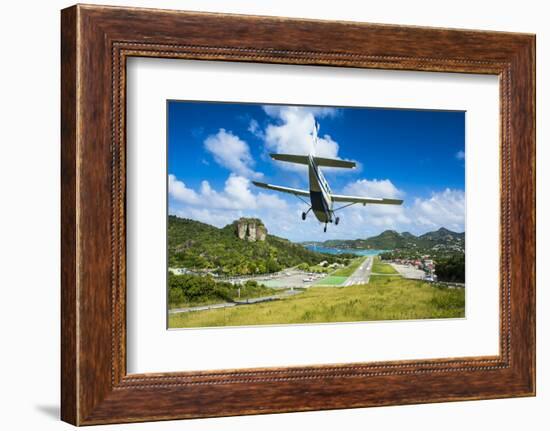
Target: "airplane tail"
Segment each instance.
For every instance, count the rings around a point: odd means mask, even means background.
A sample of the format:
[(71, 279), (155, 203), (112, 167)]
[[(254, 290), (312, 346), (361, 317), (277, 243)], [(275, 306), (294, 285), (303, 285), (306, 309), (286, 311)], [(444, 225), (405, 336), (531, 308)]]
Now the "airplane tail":
[(314, 157), (315, 162), (319, 166), (342, 168), (352, 169), (356, 167), (356, 163), (352, 161), (348, 161), (340, 159), (332, 159), (328, 158)]
[[(334, 159), (318, 157), (313, 156), (313, 158), (318, 167), (319, 166), (341, 168), (346, 168), (351, 169), (356, 167), (356, 162), (348, 161), (340, 159)], [(280, 154), (270, 154), (271, 158), (275, 160), (298, 164), (309, 165), (309, 157), (304, 155)]]

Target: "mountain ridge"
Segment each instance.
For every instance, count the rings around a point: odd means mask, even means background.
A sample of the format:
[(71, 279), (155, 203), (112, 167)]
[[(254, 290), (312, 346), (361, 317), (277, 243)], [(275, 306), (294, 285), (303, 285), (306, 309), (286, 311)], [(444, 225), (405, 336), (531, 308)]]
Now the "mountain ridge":
[(409, 232), (404, 232), (400, 233), (394, 230), (386, 230), (377, 235), (361, 239), (344, 240), (334, 239), (323, 241), (310, 241), (302, 242), (303, 245), (312, 245), (352, 249), (376, 249), (389, 250), (407, 248), (443, 248), (447, 247), (454, 248), (458, 250), (464, 248), (465, 240), (465, 233), (452, 231), (444, 227), (417, 236)]

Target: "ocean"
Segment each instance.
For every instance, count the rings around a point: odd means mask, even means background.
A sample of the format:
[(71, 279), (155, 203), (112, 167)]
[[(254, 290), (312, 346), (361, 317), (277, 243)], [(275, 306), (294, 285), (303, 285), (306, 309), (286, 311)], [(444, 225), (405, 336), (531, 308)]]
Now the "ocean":
[(389, 250), (364, 249), (352, 249), (344, 248), (344, 249), (329, 247), (310, 245), (304, 247), (313, 251), (322, 253), (333, 254), (342, 254), (346, 253), (353, 254), (360, 256), (376, 256)]

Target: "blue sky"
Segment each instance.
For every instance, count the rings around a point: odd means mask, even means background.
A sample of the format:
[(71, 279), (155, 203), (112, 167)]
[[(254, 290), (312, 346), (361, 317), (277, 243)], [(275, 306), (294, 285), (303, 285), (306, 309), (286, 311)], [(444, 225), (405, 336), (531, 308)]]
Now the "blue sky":
[[(386, 229), (423, 233), (443, 226), (453, 230), (464, 231), (464, 172), (465, 112), (364, 108), (323, 107), (168, 101), (168, 131), (169, 213), (198, 220), (220, 227), (241, 216), (254, 216), (263, 219), (270, 232), (295, 241), (336, 238), (358, 238), (374, 235)], [(306, 168), (274, 161), (267, 156), (271, 152), (305, 154), (313, 150), (318, 156), (342, 158), (358, 162), (358, 170), (323, 170), (334, 192), (381, 197), (399, 197), (405, 201), (402, 207), (354, 206), (340, 212), (340, 226), (329, 226), (327, 234), (322, 234), (322, 226), (312, 217), (303, 222), (300, 217), (301, 210), (308, 208), (295, 197), (256, 188), (249, 181), (256, 179), (270, 183), (308, 189)], [(315, 120), (320, 126), (318, 147), (312, 149), (311, 130)]]

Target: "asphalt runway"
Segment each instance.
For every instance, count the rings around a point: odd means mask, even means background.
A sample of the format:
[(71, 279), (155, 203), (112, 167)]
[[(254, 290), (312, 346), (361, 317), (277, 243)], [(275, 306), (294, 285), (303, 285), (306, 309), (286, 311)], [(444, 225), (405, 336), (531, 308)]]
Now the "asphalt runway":
[[(269, 287), (278, 289), (285, 288), (306, 288), (312, 286), (314, 282), (327, 276), (324, 274), (318, 274), (312, 275), (307, 272), (290, 269), (282, 272), (276, 275), (256, 278), (256, 281)], [(309, 280), (311, 281), (304, 281)]]
[(367, 257), (364, 261), (356, 270), (352, 275), (348, 277), (348, 278), (344, 284), (344, 286), (348, 286), (360, 284), (367, 284), (369, 281), (373, 263), (373, 257)]

